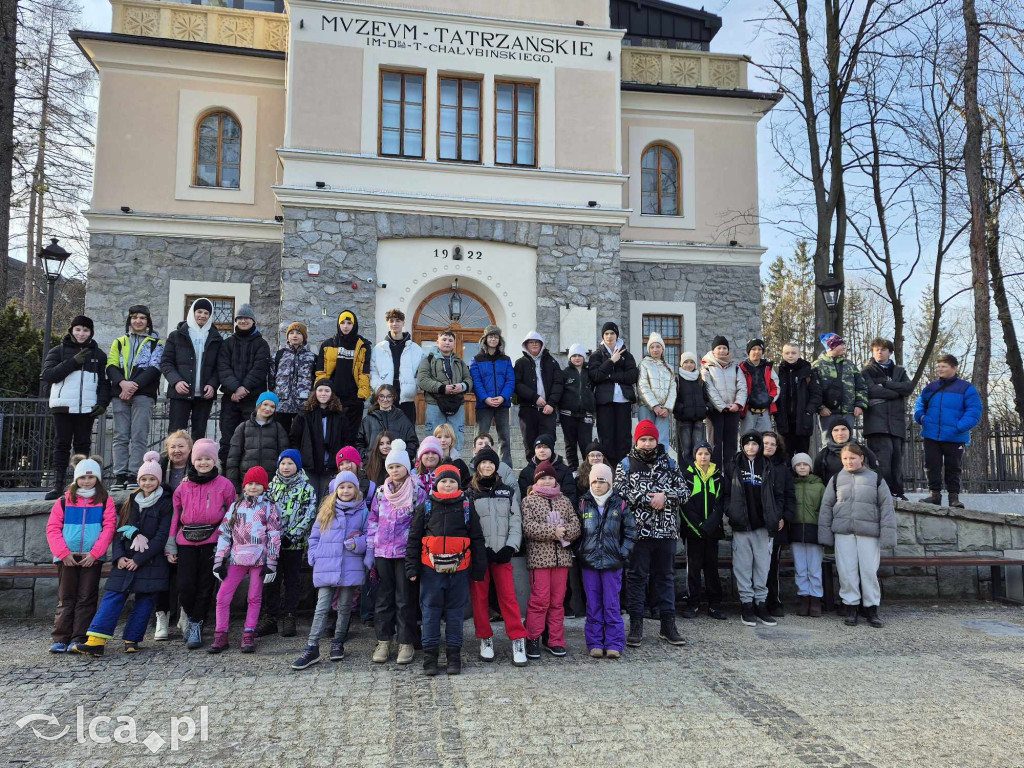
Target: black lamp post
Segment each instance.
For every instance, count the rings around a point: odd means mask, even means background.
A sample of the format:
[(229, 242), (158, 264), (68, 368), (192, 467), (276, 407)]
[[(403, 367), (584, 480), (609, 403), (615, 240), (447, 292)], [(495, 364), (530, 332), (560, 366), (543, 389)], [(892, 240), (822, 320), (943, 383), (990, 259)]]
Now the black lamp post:
[(462, 299), (461, 295), (458, 291), (458, 280), (456, 277), (451, 286), (452, 292), (449, 299), (449, 316), (454, 323), (460, 320), (462, 312)]
[(53, 312), (55, 285), (60, 276), (63, 266), (70, 256), (70, 253), (60, 246), (57, 238), (51, 238), (51, 243), (41, 250), (38, 257), (42, 263), (48, 281), (47, 298), (47, 305), (44, 337), (43, 341), (42, 362), (44, 362), (49, 351), (52, 329)]
[(827, 277), (817, 284), (818, 289), (820, 290), (829, 313), (829, 332), (835, 332), (836, 318), (836, 310), (839, 304), (844, 285), (843, 281), (837, 278), (830, 272)]

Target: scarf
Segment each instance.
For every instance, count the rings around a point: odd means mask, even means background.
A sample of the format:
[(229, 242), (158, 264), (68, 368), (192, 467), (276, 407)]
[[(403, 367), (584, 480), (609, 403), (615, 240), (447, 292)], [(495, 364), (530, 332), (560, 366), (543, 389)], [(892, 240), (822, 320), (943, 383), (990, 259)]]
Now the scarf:
[(460, 489), (453, 492), (445, 493), (435, 490), (431, 494), (432, 498), (439, 501), (446, 501), (458, 499), (462, 496), (462, 491)]
[(186, 479), (197, 484), (205, 484), (216, 478), (219, 474), (219, 469), (216, 465), (209, 473), (200, 473), (190, 464), (186, 471)]
[(84, 489), (77, 486), (74, 492), (74, 496), (85, 500), (91, 499), (95, 496), (96, 492), (96, 487), (89, 489)]
[(343, 515), (347, 514), (351, 511), (364, 506), (365, 501), (363, 500), (341, 501), (340, 499), (335, 502), (335, 509), (336, 515)]
[(476, 483), (481, 489), (489, 491), (496, 487), (498, 479), (497, 472), (488, 477), (485, 477), (478, 475), (476, 479)]
[(393, 481), (387, 481), (384, 485), (384, 497), (393, 508), (406, 508), (411, 507), (414, 495), (415, 482), (411, 475), (406, 477), (400, 490), (395, 491)]
[(536, 494), (544, 498), (551, 499), (558, 497), (561, 493), (561, 488), (557, 485), (553, 487), (544, 487), (534, 484), (532, 487), (532, 491)]
[(678, 371), (681, 378), (686, 381), (696, 381), (699, 377), (700, 373), (699, 369), (692, 371), (687, 371), (680, 367)]
[(135, 501), (140, 510), (145, 510), (155, 505), (163, 496), (163, 486), (158, 486), (155, 491), (145, 497), (140, 490), (135, 496)]
[(655, 463), (657, 456), (657, 448), (648, 450), (644, 450), (634, 447), (633, 452), (637, 458), (646, 464), (651, 465)]
[(605, 494), (599, 495), (595, 494), (592, 489), (590, 492), (592, 496), (597, 504), (599, 511), (603, 513), (604, 508), (608, 500), (614, 491), (611, 487)]
[(298, 483), (303, 476), (304, 470), (298, 470), (295, 474), (288, 478), (283, 477), (279, 470), (275, 475), (273, 481), (282, 486), (289, 488)]

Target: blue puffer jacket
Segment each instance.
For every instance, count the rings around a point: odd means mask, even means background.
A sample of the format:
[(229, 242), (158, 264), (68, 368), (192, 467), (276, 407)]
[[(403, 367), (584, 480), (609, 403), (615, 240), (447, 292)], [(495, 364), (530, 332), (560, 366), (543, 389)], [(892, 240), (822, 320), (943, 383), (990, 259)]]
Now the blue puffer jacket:
[(923, 390), (915, 402), (914, 417), (915, 421), (922, 426), (921, 436), (933, 440), (970, 444), (970, 431), (980, 422), (983, 412), (983, 406), (979, 393), (973, 385), (957, 376), (947, 379), (937, 379), (929, 383)]
[[(335, 506), (335, 517), (328, 529), (322, 532), (318, 522), (314, 523), (309, 539), (308, 563), (313, 567), (313, 587), (361, 586), (364, 582), (366, 573), (364, 565), (366, 554), (367, 507), (364, 501), (354, 502), (338, 502)], [(345, 548), (345, 542), (351, 538), (355, 544), (351, 550)]]
[(603, 514), (599, 512), (597, 501), (589, 490), (580, 500), (579, 509), (581, 520), (581, 535), (576, 544), (578, 556), (583, 566), (595, 570), (614, 570), (622, 568), (628, 561), (637, 537), (637, 531), (633, 515), (623, 498), (613, 491), (606, 501)]
[(491, 356), (482, 351), (475, 356), (470, 366), (470, 371), (474, 384), (474, 393), (477, 399), (477, 409), (489, 407), (484, 401), (488, 397), (500, 396), (505, 399), (500, 407), (511, 407), (511, 400), (514, 389), (515, 379), (513, 366), (509, 357), (501, 353), (500, 348), (498, 354)]

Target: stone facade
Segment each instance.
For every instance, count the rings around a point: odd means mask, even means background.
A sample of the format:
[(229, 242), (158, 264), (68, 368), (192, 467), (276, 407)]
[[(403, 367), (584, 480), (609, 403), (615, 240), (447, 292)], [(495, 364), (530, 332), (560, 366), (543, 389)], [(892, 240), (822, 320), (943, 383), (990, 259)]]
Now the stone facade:
[(168, 299), (171, 279), (250, 284), (252, 305), (259, 325), (265, 330), (272, 347), (277, 345), (277, 327), (280, 321), (280, 300), (281, 246), (273, 242), (223, 240), (95, 233), (90, 237), (90, 247), (86, 314), (94, 319), (97, 340), (105, 350), (115, 337), (124, 333), (124, 318), (128, 307), (135, 302), (149, 305), (157, 329), (163, 334), (167, 326)]

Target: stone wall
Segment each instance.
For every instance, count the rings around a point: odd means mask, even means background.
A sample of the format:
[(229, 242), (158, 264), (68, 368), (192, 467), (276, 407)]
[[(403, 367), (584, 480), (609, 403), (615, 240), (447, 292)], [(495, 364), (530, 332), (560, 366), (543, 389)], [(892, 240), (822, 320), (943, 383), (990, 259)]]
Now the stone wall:
[(629, 338), (628, 300), (692, 302), (696, 304), (697, 328), (697, 349), (691, 351), (699, 358), (710, 349), (711, 341), (715, 335), (722, 334), (729, 338), (736, 360), (742, 360), (746, 341), (761, 334), (761, 298), (760, 275), (758, 267), (659, 263), (651, 262), (624, 262), (621, 266), (621, 288), (623, 299), (623, 322), (620, 327), (624, 338)]
[[(442, 237), (520, 245), (537, 248), (537, 330), (548, 339), (550, 348), (558, 348), (559, 306), (567, 303), (597, 307), (598, 327), (606, 320), (620, 320), (622, 311), (619, 254), (619, 234), (616, 228), (507, 221), (503, 220), (382, 213), (286, 206), (284, 210), (284, 233), (281, 276), (282, 318), (309, 318), (311, 339), (324, 338), (334, 333), (337, 315), (345, 308), (354, 309), (360, 320), (360, 333), (373, 341), (381, 337), (385, 330), (375, 328), (376, 290), (377, 249), (379, 240), (394, 238)], [(321, 264), (322, 274), (318, 277), (307, 276), (306, 263), (311, 259)]]
[(125, 312), (132, 303), (143, 303), (149, 306), (157, 329), (163, 333), (166, 327), (170, 279), (251, 284), (251, 304), (272, 348), (279, 344), (277, 330), (280, 320), (280, 245), (274, 242), (240, 241), (95, 233), (91, 234), (86, 312), (95, 321), (97, 342), (106, 350), (115, 337), (124, 333)]

